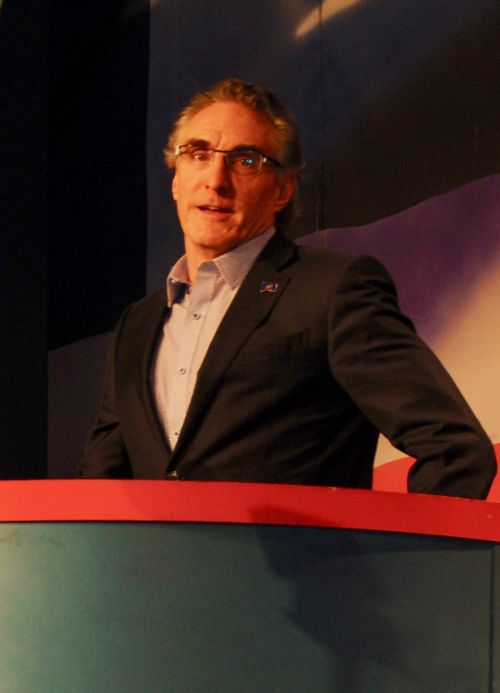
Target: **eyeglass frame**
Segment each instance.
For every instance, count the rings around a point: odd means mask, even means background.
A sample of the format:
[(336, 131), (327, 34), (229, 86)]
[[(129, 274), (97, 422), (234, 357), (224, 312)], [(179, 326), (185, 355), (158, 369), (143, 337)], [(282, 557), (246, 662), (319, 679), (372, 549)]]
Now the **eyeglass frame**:
[[(253, 170), (249, 170), (249, 174), (260, 174), (264, 165), (268, 163), (277, 168), (282, 172), (286, 172), (283, 166), (280, 162), (269, 155), (254, 147), (246, 147), (236, 148), (229, 150), (222, 150), (211, 147), (204, 143), (189, 143), (182, 145), (177, 145), (175, 149), (175, 154), (176, 158), (184, 154), (187, 154), (194, 149), (199, 149), (214, 153), (220, 153), (224, 155), (224, 161), (229, 171), (233, 171), (233, 164), (231, 160), (231, 155), (243, 154), (247, 152), (253, 154), (259, 155), (260, 159), (260, 163), (257, 169)], [(212, 158), (206, 163), (211, 163)]]

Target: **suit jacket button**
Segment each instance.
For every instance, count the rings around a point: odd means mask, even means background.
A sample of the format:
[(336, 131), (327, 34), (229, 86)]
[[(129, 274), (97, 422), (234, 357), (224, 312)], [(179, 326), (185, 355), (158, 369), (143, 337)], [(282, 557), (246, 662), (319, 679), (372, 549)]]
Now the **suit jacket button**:
[(180, 480), (181, 477), (179, 476), (178, 472), (174, 470), (175, 471), (169, 472), (167, 472), (166, 477), (167, 480)]

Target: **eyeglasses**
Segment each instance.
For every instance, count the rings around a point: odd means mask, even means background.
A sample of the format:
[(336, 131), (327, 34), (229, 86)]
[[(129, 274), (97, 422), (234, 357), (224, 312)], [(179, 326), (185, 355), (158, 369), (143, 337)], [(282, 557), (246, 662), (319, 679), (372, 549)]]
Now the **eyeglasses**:
[(245, 176), (250, 176), (257, 175), (264, 167), (269, 166), (278, 168), (283, 170), (282, 165), (275, 159), (255, 149), (244, 149), (222, 150), (217, 149), (203, 145), (195, 144), (177, 145), (175, 152), (176, 157), (182, 156), (186, 162), (195, 170), (202, 170), (208, 168), (211, 164), (214, 158), (215, 153), (219, 153), (224, 154), (224, 160), (229, 170), (238, 175)]

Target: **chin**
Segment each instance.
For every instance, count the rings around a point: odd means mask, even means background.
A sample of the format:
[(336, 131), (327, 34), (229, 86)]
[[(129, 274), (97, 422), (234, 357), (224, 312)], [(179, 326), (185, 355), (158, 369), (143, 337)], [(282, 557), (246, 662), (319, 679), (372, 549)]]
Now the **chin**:
[(236, 245), (238, 241), (229, 234), (219, 231), (208, 232), (205, 230), (202, 232), (187, 235), (193, 245), (207, 250), (208, 251), (215, 251), (220, 254), (226, 252)]

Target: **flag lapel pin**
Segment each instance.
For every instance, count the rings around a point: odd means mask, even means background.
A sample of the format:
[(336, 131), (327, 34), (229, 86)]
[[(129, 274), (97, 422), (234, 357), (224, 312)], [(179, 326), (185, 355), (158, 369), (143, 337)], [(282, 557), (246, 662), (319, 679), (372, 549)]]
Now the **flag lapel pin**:
[(262, 293), (273, 293), (277, 292), (279, 286), (278, 282), (267, 280), (265, 280), (260, 283), (260, 287), (259, 292)]

